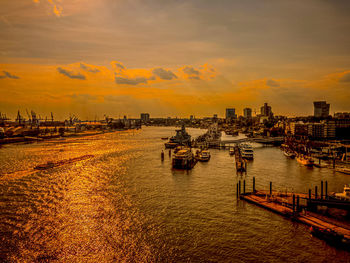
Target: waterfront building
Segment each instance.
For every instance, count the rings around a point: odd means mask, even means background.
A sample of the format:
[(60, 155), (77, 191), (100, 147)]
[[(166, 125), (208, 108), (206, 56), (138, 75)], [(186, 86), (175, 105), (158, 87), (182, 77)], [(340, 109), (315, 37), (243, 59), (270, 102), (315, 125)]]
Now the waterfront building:
[(329, 116), (330, 104), (327, 104), (326, 101), (315, 101), (314, 104), (314, 117), (321, 118), (325, 118)]
[(339, 119), (350, 119), (350, 112), (336, 112), (338, 113), (334, 113), (334, 118)]
[(307, 136), (308, 134), (308, 124), (295, 122), (291, 122), (290, 125), (290, 130), (292, 135), (295, 136)]
[(252, 118), (252, 109), (250, 108), (244, 108), (243, 113), (244, 111), (244, 117), (247, 118)]
[(141, 116), (140, 117), (142, 122), (144, 123), (149, 122), (150, 118), (150, 114), (148, 113), (141, 113)]
[(261, 116), (269, 117), (273, 117), (271, 116), (273, 115), (271, 106), (268, 106), (268, 103), (264, 103), (264, 104), (261, 108)]
[(235, 110), (235, 108), (226, 108), (226, 120), (231, 120), (229, 119), (233, 120), (231, 119), (236, 119), (237, 115), (236, 117)]

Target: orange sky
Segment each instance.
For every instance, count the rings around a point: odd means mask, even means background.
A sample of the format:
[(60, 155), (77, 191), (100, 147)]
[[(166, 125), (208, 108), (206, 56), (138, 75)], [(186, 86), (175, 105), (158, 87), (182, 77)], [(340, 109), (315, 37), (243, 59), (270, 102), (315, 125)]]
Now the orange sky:
[(107, 115), (116, 117), (126, 115), (137, 118), (141, 112), (149, 112), (153, 117), (182, 116), (224, 116), (225, 108), (234, 106), (240, 115), (244, 107), (258, 109), (265, 101), (270, 104), (275, 114), (292, 115), (312, 115), (314, 100), (326, 100), (331, 103), (331, 112), (350, 111), (350, 36), (345, 32), (350, 32), (349, 5), (347, 1), (308, 1), (306, 5), (303, 1), (250, 1), (246, 4), (239, 1), (165, 1), (146, 1), (76, 0), (16, 0), (3, 3), (0, 16), (0, 111), (14, 117), (18, 110), (32, 109), (43, 116), (53, 112), (57, 118), (67, 118), (70, 112), (84, 119)]

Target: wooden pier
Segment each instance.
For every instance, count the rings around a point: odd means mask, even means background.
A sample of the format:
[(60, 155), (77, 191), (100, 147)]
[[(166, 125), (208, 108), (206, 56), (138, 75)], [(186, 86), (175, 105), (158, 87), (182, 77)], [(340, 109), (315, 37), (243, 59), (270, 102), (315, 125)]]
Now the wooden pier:
[(270, 182), (270, 189), (267, 191), (263, 190), (255, 191), (255, 178), (253, 178), (253, 192), (246, 192), (245, 179), (243, 182), (243, 190), (241, 193), (241, 181), (238, 182), (237, 187), (237, 197), (241, 199), (281, 215), (294, 221), (302, 223), (309, 226), (313, 229), (317, 229), (321, 233), (331, 233), (336, 236), (341, 238), (341, 242), (334, 244), (333, 239), (325, 238), (323, 234), (320, 237), (332, 244), (350, 250), (350, 222), (340, 221), (336, 219), (316, 213), (314, 208), (318, 205), (321, 206), (334, 207), (344, 209), (349, 212), (350, 208), (350, 202), (341, 202), (341, 201), (328, 198), (327, 191), (324, 196), (317, 195), (317, 187), (315, 187), (315, 193), (311, 195), (311, 189), (308, 194), (301, 194), (272, 191), (272, 182)]
[(247, 165), (246, 160), (243, 159), (239, 148), (238, 146), (235, 146), (234, 151), (235, 149), (235, 160), (236, 168), (237, 172), (246, 172), (247, 170)]

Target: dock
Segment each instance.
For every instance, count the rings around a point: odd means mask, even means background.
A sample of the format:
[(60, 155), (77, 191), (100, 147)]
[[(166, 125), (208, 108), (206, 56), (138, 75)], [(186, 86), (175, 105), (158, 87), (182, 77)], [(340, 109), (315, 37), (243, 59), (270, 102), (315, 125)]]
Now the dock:
[[(256, 205), (283, 216), (294, 221), (305, 224), (314, 230), (317, 229), (318, 233), (332, 233), (333, 237), (331, 238), (325, 234), (317, 235), (332, 245), (336, 245), (347, 250), (350, 250), (350, 222), (337, 220), (336, 218), (330, 217), (317, 213), (317, 206), (342, 209), (350, 214), (350, 202), (342, 201), (333, 199), (326, 194), (317, 195), (317, 185), (315, 188), (315, 193), (311, 195), (311, 189), (308, 194), (300, 193), (295, 193), (272, 191), (272, 182), (270, 182), (270, 190), (255, 190), (255, 178), (253, 178), (253, 192), (246, 192), (246, 184), (244, 179), (243, 184), (243, 192), (241, 192), (241, 180), (237, 184), (237, 197), (240, 199)], [(341, 242), (334, 244), (334, 236), (340, 237)]]
[(247, 170), (247, 165), (246, 160), (243, 159), (239, 148), (238, 146), (235, 146), (234, 151), (235, 149), (235, 157), (236, 171), (239, 172), (246, 172)]

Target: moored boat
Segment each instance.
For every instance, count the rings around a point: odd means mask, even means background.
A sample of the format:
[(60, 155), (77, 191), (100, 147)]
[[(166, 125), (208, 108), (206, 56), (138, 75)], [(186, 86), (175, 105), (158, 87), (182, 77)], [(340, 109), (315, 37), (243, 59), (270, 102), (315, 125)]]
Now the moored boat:
[(179, 145), (184, 145), (191, 146), (191, 135), (190, 135), (187, 133), (184, 125), (182, 125), (182, 128), (177, 130), (176, 131), (176, 135), (171, 137), (169, 140), (169, 142), (165, 143), (165, 148), (174, 148)]
[(253, 148), (251, 145), (247, 144), (242, 144), (238, 147), (240, 148), (242, 158), (251, 160), (254, 159), (254, 155)]
[(188, 170), (193, 168), (197, 162), (197, 160), (194, 156), (190, 148), (185, 148), (180, 150), (174, 155), (174, 156), (172, 160), (172, 167), (178, 169), (183, 169)]
[(286, 157), (293, 159), (297, 156), (296, 155), (294, 152), (286, 150), (283, 151), (283, 152)]
[(339, 168), (335, 168), (335, 171), (347, 174), (350, 174), (350, 169), (349, 168), (341, 167), (337, 167)]
[(230, 147), (229, 150), (229, 155), (233, 156), (235, 153), (235, 151), (233, 147)]
[(202, 162), (208, 162), (210, 160), (211, 156), (209, 150), (201, 150), (203, 151), (199, 152), (198, 156), (198, 160)]
[(350, 201), (350, 185), (345, 185), (344, 188), (343, 193), (336, 193), (335, 192), (334, 197), (338, 199)]
[(311, 167), (314, 165), (314, 160), (312, 158), (305, 156), (301, 156), (303, 155), (299, 156), (296, 158), (299, 163), (306, 166)]

